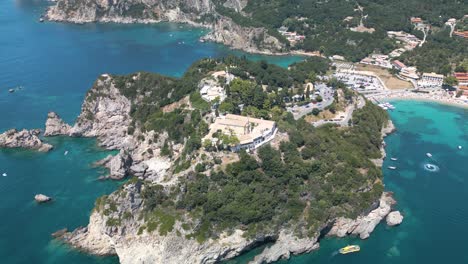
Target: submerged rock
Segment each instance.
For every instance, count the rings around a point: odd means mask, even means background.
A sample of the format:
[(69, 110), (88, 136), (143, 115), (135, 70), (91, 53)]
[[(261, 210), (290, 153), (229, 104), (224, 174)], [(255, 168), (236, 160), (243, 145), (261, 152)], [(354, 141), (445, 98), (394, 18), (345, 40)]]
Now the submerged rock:
[(52, 237), (55, 238), (60, 238), (64, 236), (68, 231), (68, 229), (66, 228), (62, 228), (64, 229), (61, 229), (51, 234)]
[(67, 124), (61, 119), (59, 115), (54, 112), (49, 112), (48, 114), (48, 118), (46, 122), (44, 136), (69, 135), (68, 134), (71, 128), (71, 126)]
[(402, 223), (403, 219), (403, 217), (399, 211), (394, 211), (390, 213), (389, 213), (387, 217), (386, 216), (386, 221), (387, 225), (392, 226), (398, 225)]
[(0, 135), (0, 148), (22, 148), (36, 150), (41, 152), (45, 152), (50, 151), (53, 147), (52, 145), (45, 143), (38, 137), (41, 131), (38, 129), (28, 130), (24, 129), (20, 131), (15, 129), (11, 129), (1, 134)]
[(43, 194), (36, 194), (34, 198), (36, 202), (41, 203), (43, 203), (48, 202), (52, 200), (52, 198), (47, 196)]

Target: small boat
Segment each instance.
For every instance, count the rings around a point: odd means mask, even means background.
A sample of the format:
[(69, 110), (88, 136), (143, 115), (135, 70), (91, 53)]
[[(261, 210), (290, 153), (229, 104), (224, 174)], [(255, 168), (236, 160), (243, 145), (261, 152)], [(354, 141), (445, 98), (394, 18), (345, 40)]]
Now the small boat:
[(393, 161), (397, 161), (399, 159), (392, 157), (391, 160)]
[(388, 169), (395, 170), (397, 168), (394, 166), (388, 166)]
[(5, 177), (7, 176), (7, 173), (3, 173), (2, 176)]
[(459, 148), (461, 151), (462, 147), (463, 146), (458, 146), (458, 150)]
[(67, 155), (68, 153), (68, 151), (66, 151), (65, 150), (64, 155)]
[(44, 22), (44, 18), (41, 17), (39, 20), (39, 22)]
[(8, 92), (11, 93), (15, 92), (15, 90), (13, 89), (9, 89)]
[(360, 247), (357, 245), (348, 245), (348, 246), (341, 248), (339, 251), (340, 254), (346, 254), (360, 251)]
[(428, 157), (432, 157), (432, 154), (430, 153), (426, 153), (427, 158)]

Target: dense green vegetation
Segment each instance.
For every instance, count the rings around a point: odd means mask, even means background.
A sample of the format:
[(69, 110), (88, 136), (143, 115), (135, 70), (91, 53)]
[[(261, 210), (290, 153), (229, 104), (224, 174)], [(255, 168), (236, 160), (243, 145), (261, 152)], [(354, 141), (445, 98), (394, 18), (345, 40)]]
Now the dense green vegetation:
[(369, 102), (364, 108), (354, 111), (352, 128), (342, 129), (331, 125), (315, 128), (303, 120), (295, 121), (287, 114), (282, 117), (282, 128), (290, 134), (290, 142), (282, 142), (278, 150), (267, 145), (258, 150), (259, 161), (245, 152), (239, 153), (240, 161), (231, 164), (224, 170), (214, 170), (208, 175), (194, 172), (181, 182), (178, 188), (172, 190), (169, 195), (161, 194), (157, 188), (152, 188), (151, 192), (145, 191), (145, 202), (148, 211), (188, 212), (194, 220), (200, 220), (200, 225), (190, 227), (194, 231), (190, 237), (194, 237), (201, 241), (211, 236), (216, 236), (222, 230), (240, 228), (254, 234), (275, 230), (280, 226), (289, 225), (296, 228), (297, 233), (312, 235), (328, 220), (338, 216), (355, 217), (368, 208), (380, 195), (383, 190), (381, 183), (382, 172), (368, 159), (380, 157), (380, 129), (387, 121), (387, 113)]
[(420, 72), (435, 72), (447, 75), (451, 73), (457, 66), (462, 66), (464, 60), (467, 61), (468, 49), (468, 40), (453, 36), (455, 37), (449, 38), (449, 28), (429, 35), (427, 41), (424, 45), (413, 50), (402, 54), (400, 59), (405, 63), (416, 66)]
[[(446, 21), (450, 18), (462, 18), (467, 12), (466, 4), (462, 1), (436, 0), (402, 0), (388, 1), (366, 0), (351, 1), (343, 0), (320, 1), (298, 0), (251, 0), (243, 10), (245, 16), (225, 7), (216, 9), (222, 14), (231, 17), (240, 25), (251, 26), (264, 26), (268, 28), (277, 29), (282, 26), (288, 27), (290, 31), (295, 31), (306, 36), (305, 41), (293, 48), (300, 48), (310, 51), (319, 51), (328, 56), (336, 54), (341, 55), (352, 61), (358, 61), (370, 53), (375, 52), (387, 53), (396, 47), (395, 42), (387, 38), (386, 31), (392, 30), (396, 31), (403, 30), (421, 37), (421, 32), (415, 30), (410, 21), (410, 17), (420, 17), (434, 27), (443, 28)], [(365, 27), (375, 29), (374, 33), (366, 33), (354, 32), (348, 29), (357, 26), (361, 19), (361, 13), (359, 7), (363, 8), (363, 14), (367, 17), (362, 21)], [(418, 52), (429, 58), (434, 55), (439, 56), (441, 47), (436, 43), (434, 47), (431, 43)], [(437, 67), (445, 67), (447, 61), (436, 61)], [(428, 39), (428, 43), (437, 42), (438, 35)], [(463, 28), (465, 24), (459, 22), (459, 28)], [(459, 52), (454, 56), (459, 56)], [(225, 2), (221, 0), (217, 2)]]
[[(175, 223), (179, 220), (184, 230), (188, 232), (187, 238), (194, 238), (201, 242), (210, 237), (215, 237), (223, 231), (238, 228), (245, 230), (247, 235), (271, 232), (287, 226), (296, 231), (298, 235), (313, 235), (330, 220), (339, 216), (355, 217), (370, 207), (382, 193), (381, 172), (370, 159), (380, 158), (381, 130), (388, 118), (385, 111), (369, 102), (361, 109), (355, 110), (349, 127), (340, 127), (328, 125), (316, 128), (303, 119), (294, 120), (292, 114), (285, 111), (283, 98), (295, 93), (306, 93), (303, 88), (305, 82), (311, 81), (328, 70), (328, 60), (317, 58), (295, 64), (286, 69), (262, 62), (252, 62), (242, 58), (230, 57), (217, 60), (204, 60), (197, 63), (181, 78), (170, 78), (154, 74), (144, 73), (114, 78), (117, 88), (132, 101), (132, 115), (136, 128), (155, 131), (157, 135), (167, 131), (168, 138), (161, 150), (161, 155), (172, 156), (172, 144), (184, 144), (185, 148), (174, 162), (172, 173), (182, 173), (176, 186), (166, 187), (136, 178), (126, 184), (137, 184), (144, 202), (142, 210), (137, 217), (126, 212), (117, 218), (118, 205), (111, 197), (104, 196), (96, 201), (96, 210), (108, 217), (106, 224), (110, 226), (120, 226), (124, 220), (136, 217), (144, 222), (137, 233), (154, 232), (164, 235), (174, 230)], [(281, 132), (287, 133), (288, 137), (275, 148), (267, 144), (259, 149), (254, 155), (243, 152), (238, 153), (239, 161), (223, 164), (221, 158), (212, 158), (207, 150), (214, 147), (207, 142), (202, 150), (201, 138), (207, 133), (211, 104), (202, 100), (198, 91), (198, 83), (212, 72), (226, 68), (238, 77), (225, 87), (227, 91), (227, 100), (219, 106), (218, 111), (237, 112), (275, 120)], [(342, 89), (346, 100), (351, 100), (355, 93), (344, 88), (342, 82), (332, 79), (329, 84), (336, 89)], [(188, 95), (192, 108), (180, 104), (172, 109), (163, 111), (162, 107), (178, 101)], [(216, 135), (223, 141), (237, 141), (235, 137), (225, 139), (226, 135)], [(242, 112), (238, 104), (243, 104)]]

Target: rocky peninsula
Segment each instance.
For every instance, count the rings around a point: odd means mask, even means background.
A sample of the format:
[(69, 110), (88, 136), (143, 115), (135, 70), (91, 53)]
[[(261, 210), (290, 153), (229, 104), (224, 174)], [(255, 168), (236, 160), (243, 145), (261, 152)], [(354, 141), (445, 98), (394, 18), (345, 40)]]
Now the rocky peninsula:
[[(171, 1), (151, 0), (147, 1), (137, 0), (120, 0), (114, 1), (102, 0), (98, 1), (90, 0), (58, 0), (55, 4), (48, 9), (44, 17), (51, 21), (55, 21), (77, 23), (103, 22), (126, 23), (156, 23), (164, 21), (182, 23), (187, 23), (194, 26), (208, 28), (211, 32), (202, 39), (227, 45), (235, 49), (243, 50), (248, 52), (272, 54), (284, 51), (286, 47), (285, 43), (272, 36), (266, 28), (258, 26), (243, 26), (233, 21), (233, 19), (218, 12), (215, 1), (209, 0), (183, 0)], [(229, 0), (224, 3), (224, 6), (231, 7), (244, 7), (247, 2), (240, 0)]]
[(37, 129), (29, 130), (24, 129), (20, 131), (15, 129), (11, 129), (1, 134), (0, 135), (0, 148), (22, 148), (27, 149), (36, 150), (40, 152), (47, 152), (49, 151), (54, 147), (51, 145), (43, 142), (39, 137), (41, 130)]
[[(79, 117), (73, 126), (67, 126), (54, 114), (49, 113), (46, 128), (53, 135), (62, 134), (75, 137), (96, 137), (100, 146), (120, 152), (115, 156), (110, 156), (96, 163), (110, 168), (108, 178), (119, 179), (129, 176), (134, 176), (118, 190), (97, 200), (88, 225), (69, 232), (63, 230), (55, 235), (75, 248), (95, 255), (118, 255), (121, 263), (213, 263), (232, 258), (264, 243), (274, 243), (255, 258), (254, 263), (270, 263), (294, 254), (306, 253), (318, 248), (320, 232), (330, 226), (329, 235), (337, 236), (356, 235), (363, 239), (367, 238), (377, 225), (390, 214), (395, 203), (390, 193), (383, 192), (381, 170), (370, 159), (383, 159), (381, 151), (382, 142), (370, 142), (369, 138), (383, 138), (389, 125), (387, 113), (369, 102), (353, 114), (354, 125), (343, 130), (332, 126), (314, 127), (289, 118), (285, 111), (280, 122), (292, 122), (280, 127), (286, 135), (276, 148), (267, 145), (251, 154), (244, 153), (234, 154), (229, 151), (201, 145), (201, 138), (216, 115), (196, 99), (199, 82), (217, 70), (232, 66), (219, 60), (203, 60), (194, 64), (182, 78), (177, 79), (149, 73), (138, 73), (122, 76), (104, 74), (99, 77), (86, 95)], [(240, 63), (234, 60), (238, 72), (251, 70), (246, 76), (251, 76), (249, 80), (236, 76), (244, 86), (259, 74), (250, 69), (259, 69), (246, 62)], [(356, 170), (348, 158), (353, 151), (353, 162), (359, 164)], [(315, 151), (319, 146), (332, 152)], [(395, 216), (386, 219), (393, 225)], [(293, 74), (285, 68), (283, 74)], [(344, 135), (350, 139), (343, 142)]]

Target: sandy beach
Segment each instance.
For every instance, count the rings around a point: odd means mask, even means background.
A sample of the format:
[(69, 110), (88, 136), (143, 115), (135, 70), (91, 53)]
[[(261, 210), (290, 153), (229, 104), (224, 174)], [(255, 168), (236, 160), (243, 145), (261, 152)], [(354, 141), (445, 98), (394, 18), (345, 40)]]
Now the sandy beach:
[(383, 94), (368, 96), (369, 99), (375, 99), (381, 102), (384, 102), (394, 100), (409, 100), (420, 101), (433, 102), (468, 109), (468, 97), (464, 96), (457, 98), (455, 96), (451, 95), (444, 91), (437, 91), (429, 93), (416, 93), (408, 91), (402, 91), (400, 92), (388, 92)]

